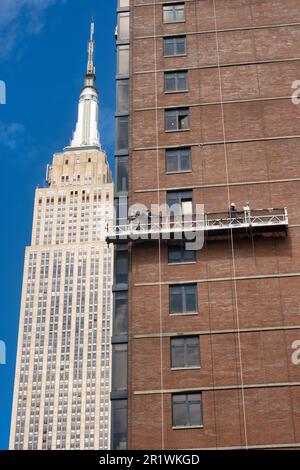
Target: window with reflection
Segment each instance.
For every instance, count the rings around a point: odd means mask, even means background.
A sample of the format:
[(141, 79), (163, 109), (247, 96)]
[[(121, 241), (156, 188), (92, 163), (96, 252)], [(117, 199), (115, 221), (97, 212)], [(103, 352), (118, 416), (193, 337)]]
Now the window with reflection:
[(185, 21), (185, 4), (183, 3), (176, 3), (172, 4), (169, 4), (163, 5), (163, 19), (164, 23)]
[(202, 398), (202, 393), (188, 393), (186, 394), (175, 394), (172, 396), (173, 420), (173, 427), (188, 427), (203, 426)]
[(200, 367), (200, 345), (199, 336), (191, 336), (189, 337), (179, 337), (171, 338), (171, 368), (187, 368)]
[(127, 413), (128, 403), (126, 399), (120, 400), (113, 400), (112, 403), (112, 450), (127, 450), (127, 443), (128, 439), (127, 434), (127, 418), (128, 420)]
[(170, 313), (171, 314), (179, 314), (196, 313), (198, 308), (197, 293), (197, 284), (184, 284), (180, 285), (171, 285), (169, 288)]
[(123, 152), (128, 151), (128, 116), (121, 116), (116, 118), (116, 152)]
[(113, 336), (125, 336), (128, 332), (128, 293), (125, 291), (115, 292), (114, 299), (115, 304), (114, 311)]
[(117, 83), (117, 113), (120, 114), (124, 114), (129, 112), (129, 82), (128, 78), (123, 80), (118, 80)]
[(122, 46), (118, 46), (117, 53), (117, 71), (118, 75), (129, 75), (129, 45), (120, 45)]
[(123, 41), (128, 41), (129, 39), (129, 12), (125, 12), (123, 13), (119, 13), (118, 18), (119, 16), (118, 33), (118, 40)]
[(169, 57), (169, 56), (184, 55), (186, 54), (186, 36), (176, 36), (172, 37), (165, 37), (163, 40), (163, 44), (164, 56)]
[(122, 391), (127, 390), (127, 368), (128, 370), (127, 361), (127, 357), (128, 343), (122, 344), (113, 344), (112, 347), (112, 391)]

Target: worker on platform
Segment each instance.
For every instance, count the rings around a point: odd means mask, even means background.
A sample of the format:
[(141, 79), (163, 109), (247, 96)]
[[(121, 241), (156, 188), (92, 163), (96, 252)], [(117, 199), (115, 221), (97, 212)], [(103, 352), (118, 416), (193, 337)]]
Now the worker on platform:
[(251, 213), (250, 202), (248, 201), (243, 208), (244, 212), (245, 222), (249, 224), (251, 223)]
[(236, 206), (234, 202), (232, 202), (229, 207), (229, 218), (231, 219), (235, 219), (237, 216), (237, 211)]

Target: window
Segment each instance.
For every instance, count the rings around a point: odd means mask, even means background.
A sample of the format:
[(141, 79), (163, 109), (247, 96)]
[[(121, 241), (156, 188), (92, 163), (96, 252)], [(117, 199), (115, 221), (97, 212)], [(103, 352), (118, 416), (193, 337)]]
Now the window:
[(192, 170), (191, 157), (191, 148), (181, 148), (179, 149), (168, 149), (166, 152), (166, 171), (169, 173), (183, 172), (187, 172)]
[(178, 71), (174, 72), (165, 72), (164, 75), (165, 92), (187, 91), (188, 89), (188, 72), (186, 71)]
[(128, 8), (129, 6), (129, 1), (131, 0), (118, 0), (118, 7), (121, 8)]
[(129, 112), (129, 80), (125, 79), (121, 80), (117, 80), (117, 112), (119, 114), (124, 114)]
[(202, 397), (201, 393), (190, 393), (186, 394), (175, 394), (172, 396), (173, 420), (173, 427), (187, 427), (202, 426), (203, 424), (202, 401)]
[(164, 56), (168, 57), (170, 56), (185, 55), (186, 53), (186, 36), (176, 36), (172, 37), (164, 37), (163, 42)]
[(128, 331), (127, 320), (128, 322), (128, 296), (127, 292), (115, 292), (114, 300), (115, 302), (114, 313), (113, 336), (119, 336), (126, 335)]
[(128, 116), (123, 116), (121, 117), (117, 117), (116, 120), (116, 152), (121, 152), (128, 151)]
[(116, 157), (116, 188), (117, 192), (126, 192), (128, 189), (128, 158), (127, 156), (125, 157)]
[(172, 208), (173, 213), (176, 215), (189, 215), (193, 213), (193, 194), (192, 190), (184, 190), (180, 191), (167, 191), (167, 204), (169, 208)]
[(171, 368), (181, 368), (200, 367), (200, 353), (199, 336), (190, 336), (192, 337), (171, 338)]
[(115, 262), (115, 282), (117, 285), (120, 284), (127, 284), (128, 282), (128, 255), (127, 251), (119, 251), (116, 253)]
[(112, 349), (112, 391), (121, 391), (127, 389), (127, 344), (126, 343), (122, 344), (113, 344)]
[(173, 245), (169, 245), (168, 250), (168, 263), (171, 264), (188, 263), (195, 262), (196, 260), (196, 252), (193, 250), (186, 250), (185, 243), (181, 243)]
[(184, 3), (175, 3), (173, 4), (163, 5), (163, 20), (165, 23), (172, 22), (181, 21), (185, 21), (185, 7)]
[(118, 34), (118, 40), (123, 41), (128, 41), (129, 39), (129, 13), (125, 12), (127, 13), (119, 13), (119, 17)]
[(123, 46), (118, 46), (117, 59), (117, 71), (118, 75), (129, 75), (129, 46), (127, 45), (121, 45)]
[(168, 131), (176, 131), (185, 130), (189, 129), (189, 108), (177, 108), (175, 109), (171, 109), (165, 110), (165, 130)]
[(127, 450), (127, 400), (113, 400), (112, 403), (112, 450)]
[(197, 284), (184, 284), (182, 285), (173, 285), (169, 287), (169, 300), (170, 304), (169, 306), (170, 314), (176, 314), (197, 313)]

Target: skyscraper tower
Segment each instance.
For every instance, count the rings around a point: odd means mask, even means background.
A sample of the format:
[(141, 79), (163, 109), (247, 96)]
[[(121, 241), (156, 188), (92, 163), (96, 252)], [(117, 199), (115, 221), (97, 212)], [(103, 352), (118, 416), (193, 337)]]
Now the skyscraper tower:
[(109, 401), (110, 385), (110, 343), (112, 271), (113, 267), (112, 250), (104, 243), (103, 230), (107, 219), (112, 217), (113, 186), (106, 155), (101, 148), (98, 126), (99, 95), (95, 85), (96, 77), (94, 63), (94, 23), (92, 20), (87, 71), (79, 101), (78, 120), (71, 144), (60, 153), (54, 155), (52, 164), (47, 171), (47, 188), (36, 190), (31, 246), (26, 248), (21, 307), (10, 444), (10, 449), (109, 449), (110, 421)]

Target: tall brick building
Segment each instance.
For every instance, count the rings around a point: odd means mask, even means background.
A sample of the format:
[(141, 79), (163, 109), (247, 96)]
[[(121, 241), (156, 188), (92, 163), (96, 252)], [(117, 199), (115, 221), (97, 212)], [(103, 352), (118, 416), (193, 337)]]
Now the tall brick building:
[[(300, 448), (300, 364), (298, 351), (300, 336), (300, 107), (292, 103), (293, 82), (300, 78), (299, 44), (300, 38), (300, 9), (298, 0), (197, 0), (175, 1), (145, 0), (119, 0), (117, 40), (117, 80), (116, 205), (119, 211), (116, 227), (110, 227), (109, 240), (115, 241), (115, 258), (112, 408), (112, 448), (149, 449)], [(148, 239), (133, 241), (131, 236), (139, 232), (121, 219), (121, 210), (128, 196), (129, 206), (138, 203), (147, 205), (176, 202), (193, 212), (197, 204), (203, 204), (205, 212), (203, 249), (195, 251), (187, 250), (184, 241), (166, 240), (161, 236), (165, 220), (161, 217), (155, 227), (144, 223), (138, 228), (149, 235)], [(175, 228), (170, 222), (170, 238), (174, 238)], [(193, 219), (191, 225), (197, 232), (197, 220)], [(228, 208), (233, 202), (237, 205), (229, 213)]]

